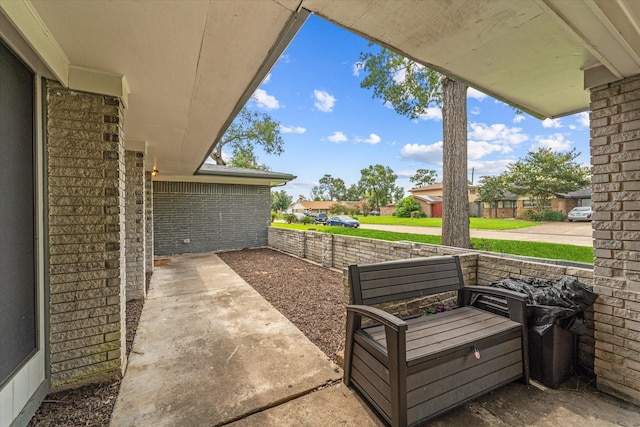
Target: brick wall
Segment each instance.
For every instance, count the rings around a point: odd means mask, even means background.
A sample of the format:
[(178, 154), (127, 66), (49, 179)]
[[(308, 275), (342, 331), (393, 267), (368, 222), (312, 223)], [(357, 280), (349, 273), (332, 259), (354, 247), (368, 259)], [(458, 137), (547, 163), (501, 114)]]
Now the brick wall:
[[(425, 257), (441, 255), (460, 255), (462, 274), (466, 285), (480, 284), (485, 286), (492, 281), (510, 277), (519, 278), (536, 277), (544, 279), (553, 279), (565, 276), (573, 277), (588, 286), (593, 286), (593, 270), (584, 265), (559, 261), (541, 262), (535, 259), (513, 256), (501, 256), (449, 247), (408, 242), (393, 242), (348, 236), (332, 235), (310, 231), (303, 231), (269, 227), (269, 246), (321, 264), (326, 267), (343, 269), (344, 298), (345, 304), (350, 303), (350, 292), (346, 267), (351, 264), (370, 263), (417, 257)], [(420, 313), (437, 305), (446, 305), (452, 303), (450, 295), (438, 296), (398, 302), (384, 308), (397, 315), (402, 316)], [(592, 308), (585, 313), (588, 332), (579, 338), (577, 359), (580, 365), (592, 372), (594, 365), (594, 314)]]
[(601, 295), (595, 307), (595, 327), (596, 349), (595, 370), (598, 376), (598, 388), (638, 404), (640, 400), (640, 75), (591, 90), (591, 144), (593, 229), (595, 242), (594, 283), (596, 291)]
[(122, 125), (123, 111), (118, 98), (68, 90), (49, 80), (46, 84), (46, 139), (48, 187), (47, 192), (50, 286), (50, 352), (52, 390), (63, 388), (67, 383), (99, 380), (117, 377), (122, 373), (125, 346), (124, 287), (125, 280), (124, 257), (124, 156)]
[(144, 152), (125, 150), (125, 222), (126, 240), (125, 244), (126, 264), (126, 300), (142, 299), (146, 296), (145, 286), (145, 189)]
[(154, 250), (156, 255), (201, 252), (267, 246), (267, 229), (270, 223), (270, 187), (189, 182), (173, 182), (155, 181), (153, 191), (154, 227)]
[(154, 254), (153, 241), (153, 184), (151, 172), (145, 172), (145, 188), (144, 192), (145, 196), (145, 272), (148, 273), (153, 271), (153, 258)]

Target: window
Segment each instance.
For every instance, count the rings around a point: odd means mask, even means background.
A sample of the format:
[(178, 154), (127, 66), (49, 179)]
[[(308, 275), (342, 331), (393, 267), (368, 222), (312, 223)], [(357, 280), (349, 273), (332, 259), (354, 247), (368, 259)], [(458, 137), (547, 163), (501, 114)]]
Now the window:
[(33, 74), (0, 40), (0, 237), (0, 385), (5, 381), (37, 350), (35, 248), (35, 226), (34, 107), (35, 82)]
[(515, 206), (515, 201), (509, 200), (505, 200), (503, 201), (502, 202), (503, 208), (514, 208)]

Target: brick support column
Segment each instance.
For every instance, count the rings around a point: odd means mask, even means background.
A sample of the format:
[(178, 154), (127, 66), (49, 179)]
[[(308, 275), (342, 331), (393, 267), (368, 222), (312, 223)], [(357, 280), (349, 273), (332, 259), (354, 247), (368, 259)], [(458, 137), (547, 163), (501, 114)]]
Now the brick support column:
[(151, 172), (145, 172), (145, 270), (147, 274), (153, 271), (154, 248), (153, 235), (153, 184)]
[(602, 390), (637, 404), (640, 404), (640, 75), (591, 89), (591, 151), (592, 177), (593, 235), (595, 240), (594, 289), (601, 295), (594, 307), (595, 333), (595, 369), (598, 387)]
[(47, 109), (46, 128), (48, 181), (47, 192), (50, 286), (50, 349), (52, 390), (61, 389), (72, 383), (95, 382), (120, 376), (124, 367), (125, 349), (124, 191), (125, 187), (124, 178), (125, 169), (122, 124), (123, 110), (119, 98), (69, 90), (52, 81), (48, 81), (46, 87)]
[(125, 216), (126, 242), (125, 246), (126, 260), (126, 300), (144, 299), (146, 295), (145, 286), (145, 196), (145, 185), (144, 152), (126, 150), (125, 155)]

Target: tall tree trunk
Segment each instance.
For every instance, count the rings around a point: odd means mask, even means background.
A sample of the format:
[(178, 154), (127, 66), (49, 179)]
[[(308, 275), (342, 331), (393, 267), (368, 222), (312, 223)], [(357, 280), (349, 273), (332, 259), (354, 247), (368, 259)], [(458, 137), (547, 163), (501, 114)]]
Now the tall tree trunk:
[(443, 93), (443, 186), (442, 245), (464, 248), (470, 248), (468, 187), (467, 168), (467, 102), (466, 97), (467, 85), (444, 77), (442, 81)]

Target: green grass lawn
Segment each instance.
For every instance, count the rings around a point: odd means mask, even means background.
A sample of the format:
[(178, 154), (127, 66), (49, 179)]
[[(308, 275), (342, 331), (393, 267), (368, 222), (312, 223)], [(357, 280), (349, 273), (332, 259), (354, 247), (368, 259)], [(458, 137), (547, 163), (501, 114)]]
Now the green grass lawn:
[[(357, 216), (357, 219), (363, 224), (403, 225), (407, 226), (442, 227), (442, 218), (399, 218), (392, 216)], [(537, 222), (509, 219), (483, 218), (470, 218), (470, 229), (497, 230), (509, 230), (530, 227), (541, 224)]]
[[(492, 252), (550, 259), (558, 259), (593, 264), (593, 248), (573, 245), (539, 242), (470, 238), (475, 249)], [(276, 227), (303, 230), (314, 229), (319, 232), (334, 234), (354, 236), (391, 241), (407, 241), (437, 245), (441, 245), (441, 236), (393, 232), (387, 231), (358, 229), (313, 225), (275, 223), (271, 225)]]

